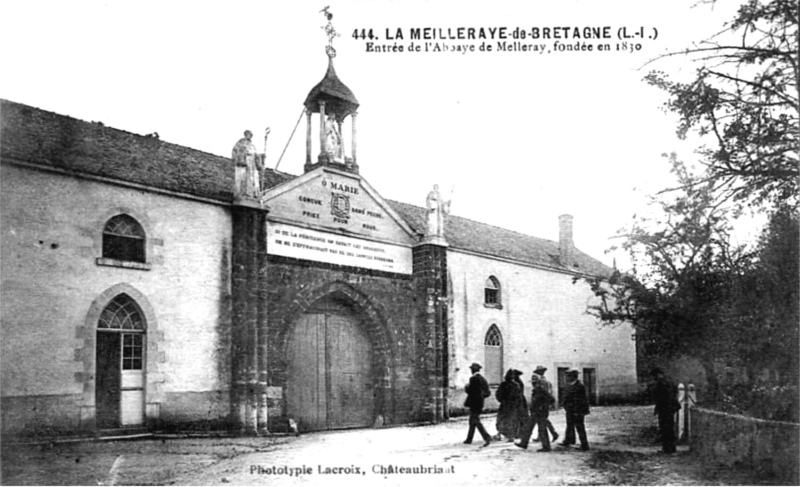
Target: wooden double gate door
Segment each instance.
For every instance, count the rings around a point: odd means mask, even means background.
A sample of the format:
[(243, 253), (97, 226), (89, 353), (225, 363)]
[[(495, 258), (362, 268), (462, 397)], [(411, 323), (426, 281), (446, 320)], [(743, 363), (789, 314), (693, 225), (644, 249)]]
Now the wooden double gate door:
[(288, 363), (286, 389), (286, 416), (295, 420), (300, 431), (304, 431), (371, 426), (374, 419), (375, 397), (375, 380), (373, 371), (371, 342), (356, 317), (343, 308), (304, 314), (295, 322), (288, 345)]

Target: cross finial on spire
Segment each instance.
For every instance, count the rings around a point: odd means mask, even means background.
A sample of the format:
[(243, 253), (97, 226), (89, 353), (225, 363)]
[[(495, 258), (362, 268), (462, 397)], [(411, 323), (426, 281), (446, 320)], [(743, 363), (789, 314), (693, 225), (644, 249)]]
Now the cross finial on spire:
[(326, 47), (326, 53), (330, 58), (334, 58), (336, 56), (336, 52), (332, 45), (333, 38), (341, 35), (336, 31), (331, 22), (333, 14), (329, 12), (329, 6), (325, 6), (320, 12), (325, 16), (328, 21), (327, 25), (320, 27), (325, 30), (325, 32), (328, 37), (328, 44)]

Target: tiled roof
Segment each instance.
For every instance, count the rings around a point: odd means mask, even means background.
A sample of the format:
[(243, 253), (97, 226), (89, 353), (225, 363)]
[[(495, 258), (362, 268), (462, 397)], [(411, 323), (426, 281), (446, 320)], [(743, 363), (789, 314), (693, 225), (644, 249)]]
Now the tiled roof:
[[(573, 249), (573, 266), (567, 267), (562, 265), (559, 258), (559, 243), (531, 236), (457, 216), (446, 215), (444, 224), (446, 241), (452, 250), (464, 250), (560, 270), (602, 276), (610, 275), (612, 269), (577, 249)], [(419, 233), (423, 233), (426, 227), (427, 209), (404, 203), (388, 200), (389, 205), (408, 222), (410, 226)]]
[(262, 185), (264, 190), (283, 184), (296, 178), (297, 176), (284, 173), (268, 168), (266, 168), (262, 175)]
[[(4, 100), (0, 100), (0, 157), (60, 169), (73, 173), (80, 173), (114, 179), (225, 202), (232, 202), (233, 166), (231, 159), (165, 142), (154, 136), (142, 136)], [(459, 249), (565, 271), (602, 275), (610, 275), (611, 269), (577, 249), (573, 253), (574, 267), (568, 268), (560, 265), (558, 243), (448, 214), (445, 218), (445, 238), (452, 249)], [(420, 236), (426, 228), (426, 209), (396, 201), (386, 201)], [(296, 176), (268, 169), (264, 172), (264, 186), (271, 188), (293, 180)]]
[[(234, 170), (231, 159), (161, 141), (157, 136), (143, 136), (104, 126), (100, 123), (84, 121), (6, 100), (0, 100), (0, 153), (1, 157), (63, 170), (125, 181), (165, 190), (227, 202), (232, 201), (233, 176)], [(281, 172), (269, 175), (273, 183), (281, 182)]]

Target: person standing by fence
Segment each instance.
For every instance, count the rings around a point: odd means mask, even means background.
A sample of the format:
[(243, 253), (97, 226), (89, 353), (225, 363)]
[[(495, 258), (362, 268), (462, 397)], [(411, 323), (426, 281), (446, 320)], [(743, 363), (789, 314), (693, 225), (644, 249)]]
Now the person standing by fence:
[(674, 453), (676, 449), (675, 420), (675, 413), (681, 409), (681, 405), (677, 398), (678, 393), (677, 388), (674, 384), (667, 379), (662, 369), (656, 367), (650, 372), (655, 381), (654, 390), (655, 407), (654, 414), (658, 416), (659, 435), (662, 443), (662, 451), (665, 453)]

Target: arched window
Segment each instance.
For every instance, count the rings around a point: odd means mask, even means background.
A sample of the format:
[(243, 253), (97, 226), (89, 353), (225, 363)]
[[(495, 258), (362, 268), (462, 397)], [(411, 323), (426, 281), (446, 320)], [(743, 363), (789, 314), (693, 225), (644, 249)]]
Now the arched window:
[(489, 328), (486, 334), (484, 343), (485, 347), (485, 377), (490, 384), (498, 384), (502, 382), (503, 378), (503, 343), (502, 336), (498, 327), (493, 323)]
[(117, 330), (133, 330), (144, 331), (145, 328), (142, 314), (138, 306), (127, 294), (120, 294), (111, 301), (101, 313), (98, 323), (98, 328), (102, 329)]
[(486, 281), (485, 286), (485, 305), (492, 307), (500, 307), (502, 303), (501, 301), (500, 284), (498, 280), (494, 276), (490, 276)]
[(133, 218), (128, 215), (122, 214), (113, 217), (107, 222), (103, 231), (103, 258), (113, 259), (123, 261), (136, 262), (145, 263), (145, 234), (143, 229), (139, 223)]
[(144, 341), (142, 332), (146, 331), (143, 316), (138, 306), (127, 294), (121, 294), (111, 301), (101, 314), (98, 324), (98, 329), (102, 331), (119, 331), (124, 332), (122, 338), (121, 360), (122, 370), (141, 370), (143, 366), (143, 353)]

